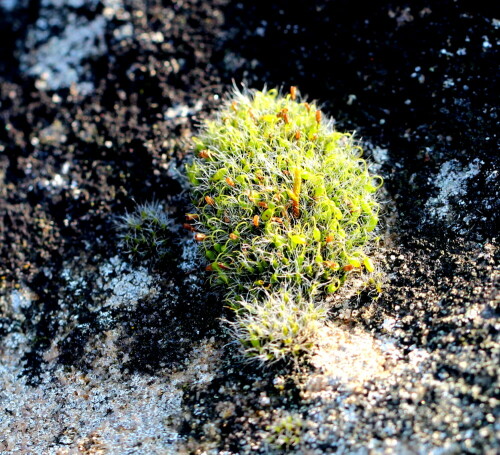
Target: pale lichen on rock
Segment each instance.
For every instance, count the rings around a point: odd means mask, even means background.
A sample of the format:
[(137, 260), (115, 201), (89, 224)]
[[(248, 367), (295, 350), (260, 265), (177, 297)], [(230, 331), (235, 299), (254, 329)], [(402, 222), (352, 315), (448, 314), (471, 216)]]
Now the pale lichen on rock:
[(459, 206), (461, 205), (460, 198), (467, 194), (467, 185), (469, 181), (478, 175), (484, 162), (479, 159), (475, 159), (466, 167), (461, 166), (457, 160), (452, 160), (442, 164), (437, 175), (429, 179), (429, 180), (439, 192), (437, 196), (429, 198), (425, 206), (427, 211), (431, 217), (439, 221), (449, 221), (450, 217), (457, 217), (458, 215), (451, 204), (454, 203)]
[[(94, 0), (87, 2), (76, 0), (67, 1), (51, 0), (42, 0), (41, 5), (40, 16), (30, 29), (24, 46), (29, 51), (21, 55), (21, 67), (27, 74), (37, 77), (36, 87), (41, 90), (56, 90), (73, 87), (80, 95), (87, 95), (92, 93), (94, 89), (92, 74), (88, 71), (86, 61), (98, 58), (105, 54), (108, 49), (105, 38), (107, 24), (114, 16), (116, 11), (124, 7), (121, 1), (113, 1), (107, 0), (103, 2), (105, 7), (103, 14), (97, 14), (92, 20), (74, 11), (80, 8), (85, 7), (94, 12), (101, 2)], [(57, 35), (51, 31), (55, 29), (61, 30)]]
[[(315, 0), (293, 8), (288, 1), (237, 0), (150, 2), (143, 0), (4, 0), (0, 2), (0, 296), (0, 452), (7, 454), (133, 453), (282, 454), (498, 454), (500, 447), (498, 427), (500, 346), (498, 221), (500, 187), (498, 154), (497, 43), (498, 24), (488, 3), (444, 0), (422, 8), (371, 1), (361, 8), (354, 2)], [(225, 315), (221, 296), (204, 282), (208, 275), (194, 245), (181, 230), (188, 201), (183, 173), (188, 141), (197, 126), (218, 109), (231, 80), (246, 80), (250, 87), (277, 86), (287, 81), (325, 102), (322, 114), (334, 116), (337, 130), (356, 130), (372, 163), (369, 171), (384, 177), (383, 241), (374, 260), (387, 273), (377, 302), (351, 279), (352, 288), (332, 295), (330, 314), (311, 359), (315, 363), (293, 373), (277, 366), (263, 371), (244, 364), (218, 318)], [(176, 228), (172, 261), (161, 266), (134, 260), (120, 249), (112, 221), (140, 202), (161, 198)]]

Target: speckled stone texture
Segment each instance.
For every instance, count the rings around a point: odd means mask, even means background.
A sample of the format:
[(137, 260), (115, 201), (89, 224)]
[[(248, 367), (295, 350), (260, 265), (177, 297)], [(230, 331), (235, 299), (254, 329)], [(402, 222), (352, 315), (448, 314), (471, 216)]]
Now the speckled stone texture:
[[(500, 452), (499, 195), (497, 71), (500, 18), (492, 6), (466, 1), (371, 2), (370, 7), (347, 1), (115, 0), (0, 0), (0, 410), (0, 454), (283, 454), (495, 454)], [(205, 265), (189, 233), (181, 228), (189, 206), (183, 164), (197, 126), (219, 103), (234, 81), (256, 88), (293, 85), (320, 102), (341, 130), (356, 130), (363, 143), (373, 171), (385, 177), (379, 265), (385, 275), (382, 295), (339, 293), (311, 364), (299, 371), (278, 367), (262, 371), (243, 362), (221, 319), (230, 317), (217, 290), (207, 287)], [(174, 221), (171, 256), (160, 263), (136, 262), (121, 251), (113, 221), (140, 203), (156, 200)]]

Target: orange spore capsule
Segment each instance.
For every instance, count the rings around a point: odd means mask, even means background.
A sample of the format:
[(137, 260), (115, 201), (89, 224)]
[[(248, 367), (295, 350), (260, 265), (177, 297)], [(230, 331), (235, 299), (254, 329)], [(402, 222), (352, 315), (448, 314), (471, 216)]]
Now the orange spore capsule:
[(268, 208), (268, 206), (266, 202), (260, 201), (262, 202), (258, 202), (258, 206), (265, 208)]
[(284, 108), (282, 109), (281, 109), (279, 113), (277, 115), (278, 118), (282, 118), (284, 114), (288, 112), (288, 108)]
[(296, 90), (297, 92), (296, 86), (292, 86), (291, 85), (290, 90), (291, 99), (294, 100), (296, 99)]
[(232, 233), (230, 233), (229, 236), (230, 239), (233, 240), (237, 240), (238, 238), (238, 236), (236, 234)]
[(235, 184), (234, 182), (230, 177), (226, 177), (225, 180), (227, 184), (233, 187), (235, 186)]
[(205, 199), (206, 203), (212, 206), (216, 203), (215, 202), (213, 198), (209, 196), (205, 196)]
[(300, 131), (296, 131), (294, 138), (295, 136), (295, 140), (299, 140), (301, 136), (301, 132)]
[(320, 110), (316, 110), (316, 114), (315, 115), (317, 124), (321, 122), (322, 114)]
[(188, 223), (184, 223), (183, 226), (183, 228), (188, 230), (192, 232), (195, 232), (196, 231), (194, 227)]
[(334, 236), (330, 234), (331, 235), (326, 236), (325, 241), (326, 243), (330, 243), (334, 241), (335, 237)]
[(284, 120), (285, 124), (289, 124), (290, 122), (288, 114), (288, 108), (283, 108), (277, 115), (278, 118), (282, 118)]
[(213, 268), (211, 264), (210, 264), (206, 266), (205, 270), (208, 271), (213, 271)]
[(201, 158), (208, 159), (213, 157), (213, 153), (211, 151), (207, 150), (203, 150), (199, 152), (199, 157)]
[(189, 213), (185, 215), (187, 221), (190, 221), (195, 220), (199, 218), (199, 215), (197, 214), (193, 214)]
[(207, 236), (205, 234), (201, 233), (197, 233), (194, 235), (194, 239), (197, 241), (201, 241), (205, 240)]
[(259, 226), (259, 222), (260, 218), (258, 215), (255, 215), (253, 218), (253, 223), (255, 227), (258, 227)]
[(343, 266), (343, 270), (346, 271), (350, 271), (354, 269), (354, 266), (352, 264), (348, 264), (348, 265)]

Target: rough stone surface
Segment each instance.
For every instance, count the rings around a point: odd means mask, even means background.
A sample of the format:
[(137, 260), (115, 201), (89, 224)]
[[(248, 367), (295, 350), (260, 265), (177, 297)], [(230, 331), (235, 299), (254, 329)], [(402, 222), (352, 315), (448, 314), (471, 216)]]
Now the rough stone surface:
[[(205, 453), (209, 454), (286, 453), (497, 454), (500, 450), (499, 222), (500, 204), (497, 86), (499, 23), (492, 5), (463, 1), (374, 2), (365, 8), (348, 1), (177, 0), (169, 2), (137, 0), (8, 0), (0, 2), (0, 359), (0, 454), (72, 454)], [(234, 80), (254, 87), (298, 85), (301, 91), (324, 102), (323, 110), (335, 118), (339, 129), (354, 129), (363, 140), (372, 171), (385, 177), (378, 267), (385, 277), (381, 296), (351, 291), (333, 301), (331, 316), (310, 366), (299, 371), (276, 368), (262, 371), (244, 363), (220, 319), (228, 316), (220, 295), (206, 284), (205, 266), (189, 233), (181, 228), (184, 214), (190, 210), (183, 167), (196, 126), (219, 104)], [(173, 255), (160, 263), (135, 261), (120, 249), (113, 221), (140, 203), (159, 200), (175, 223), (171, 239)]]

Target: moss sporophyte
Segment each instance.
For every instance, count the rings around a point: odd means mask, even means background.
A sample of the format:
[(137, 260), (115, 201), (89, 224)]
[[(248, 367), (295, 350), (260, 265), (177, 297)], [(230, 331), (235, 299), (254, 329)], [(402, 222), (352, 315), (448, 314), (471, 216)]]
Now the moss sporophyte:
[(371, 274), (375, 268), (369, 253), (378, 221), (379, 204), (376, 199), (376, 191), (382, 184), (382, 177), (370, 175), (360, 147), (351, 134), (335, 131), (333, 124), (313, 103), (301, 102), (294, 86), (289, 94), (283, 96), (275, 89), (264, 91), (235, 91), (211, 120), (206, 121), (199, 136), (194, 139), (194, 159), (186, 169), (192, 188), (194, 211), (186, 216), (190, 227), (209, 263), (207, 267), (214, 284), (223, 284), (226, 289), (226, 302), (236, 313), (231, 327), (249, 357), (269, 362), (307, 357), (314, 345), (314, 334), (325, 319), (327, 310), (320, 295), (335, 292), (353, 274)]

